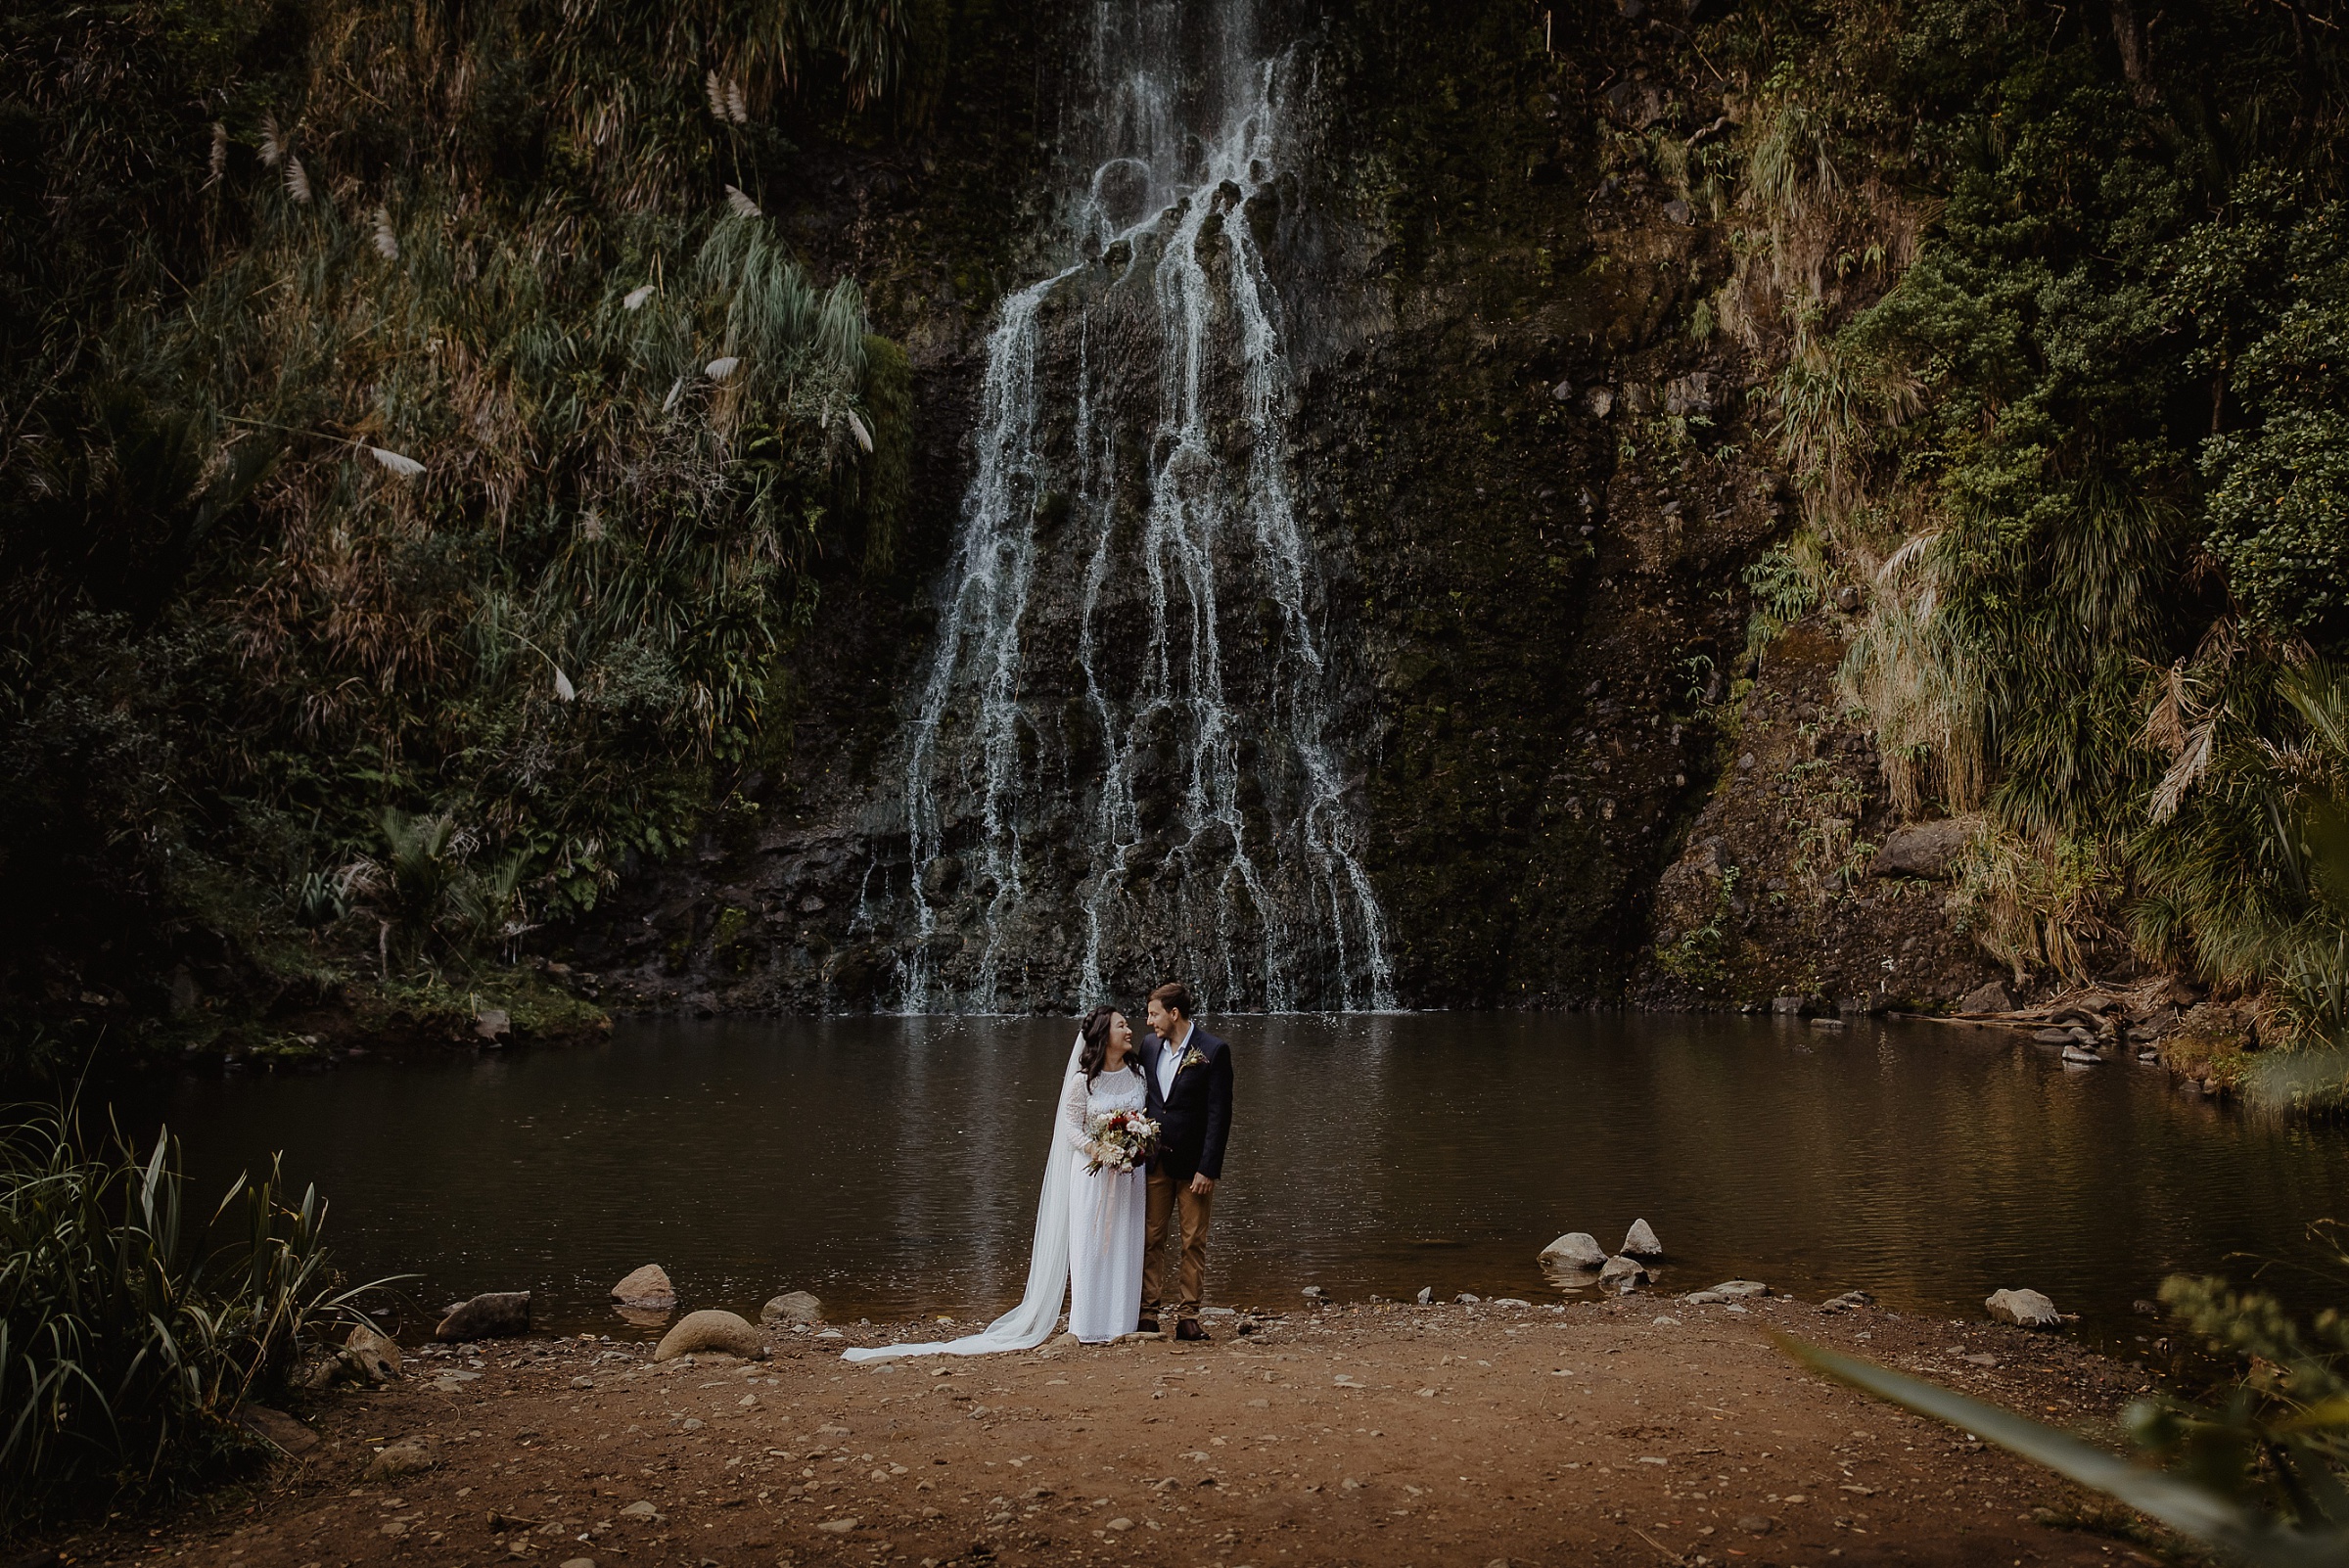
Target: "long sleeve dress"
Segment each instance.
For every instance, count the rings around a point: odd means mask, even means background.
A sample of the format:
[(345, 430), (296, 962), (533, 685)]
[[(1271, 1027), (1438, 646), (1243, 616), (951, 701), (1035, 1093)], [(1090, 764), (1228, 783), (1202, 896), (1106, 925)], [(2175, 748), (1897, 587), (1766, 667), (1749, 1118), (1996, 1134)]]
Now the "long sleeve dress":
[(1146, 1086), (1138, 1071), (1105, 1071), (1088, 1084), (1082, 1072), (1073, 1073), (1065, 1084), (1061, 1104), (1061, 1138), (1070, 1160), (1070, 1331), (1086, 1343), (1102, 1343), (1133, 1330), (1138, 1320), (1146, 1222), (1146, 1172), (1086, 1171), (1089, 1118), (1114, 1110), (1141, 1111), (1146, 1105)]

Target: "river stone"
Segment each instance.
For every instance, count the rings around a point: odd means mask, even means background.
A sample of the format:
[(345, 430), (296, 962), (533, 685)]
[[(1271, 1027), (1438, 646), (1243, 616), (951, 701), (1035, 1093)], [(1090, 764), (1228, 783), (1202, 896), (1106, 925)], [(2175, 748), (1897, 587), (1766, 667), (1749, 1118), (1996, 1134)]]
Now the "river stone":
[(1555, 1238), (1540, 1255), (1541, 1260), (1580, 1269), (1599, 1269), (1605, 1265), (1608, 1255), (1591, 1234), (1572, 1231)]
[(652, 1359), (658, 1363), (694, 1352), (716, 1352), (748, 1359), (761, 1359), (765, 1350), (765, 1339), (758, 1328), (731, 1312), (710, 1309), (686, 1314), (660, 1342)]
[(487, 1292), (452, 1306), (435, 1330), (437, 1340), (452, 1342), (500, 1337), (519, 1337), (529, 1332), (530, 1292)]
[(632, 1271), (612, 1287), (610, 1296), (625, 1307), (648, 1311), (674, 1309), (678, 1300), (673, 1285), (663, 1268), (656, 1264), (648, 1264)]
[(1718, 1283), (1710, 1288), (1710, 1292), (1729, 1301), (1770, 1295), (1770, 1288), (1765, 1282), (1737, 1279)]
[(1985, 1306), (1990, 1315), (1996, 1320), (2027, 1328), (2054, 1328), (2060, 1324), (2060, 1318), (2051, 1300), (2036, 1290), (2001, 1289), (1986, 1299)]
[(354, 1326), (346, 1339), (343, 1353), (344, 1363), (367, 1382), (381, 1384), (399, 1377), (403, 1369), (401, 1355), (395, 1341), (363, 1323)]
[(364, 1472), (363, 1479), (369, 1481), (395, 1480), (437, 1468), (440, 1461), (421, 1438), (405, 1438), (390, 1444), (375, 1453)]
[(1892, 831), (1869, 865), (1870, 875), (1941, 878), (1974, 834), (1975, 824), (1970, 818), (1950, 818), (1907, 825)]
[(2006, 1013), (2013, 1010), (2014, 1004), (2003, 983), (1994, 979), (1966, 993), (1957, 1004), (1957, 1012), (1971, 1014)]
[(760, 1321), (767, 1324), (814, 1324), (822, 1321), (823, 1314), (822, 1304), (817, 1297), (807, 1291), (792, 1291), (776, 1295), (767, 1301), (761, 1309)]
[(1631, 1257), (1643, 1259), (1661, 1257), (1665, 1251), (1649, 1223), (1643, 1218), (1635, 1220), (1619, 1252)]
[(1642, 1264), (1628, 1256), (1618, 1256), (1607, 1259), (1600, 1271), (1601, 1283), (1617, 1284), (1626, 1289), (1647, 1279), (1647, 1271)]

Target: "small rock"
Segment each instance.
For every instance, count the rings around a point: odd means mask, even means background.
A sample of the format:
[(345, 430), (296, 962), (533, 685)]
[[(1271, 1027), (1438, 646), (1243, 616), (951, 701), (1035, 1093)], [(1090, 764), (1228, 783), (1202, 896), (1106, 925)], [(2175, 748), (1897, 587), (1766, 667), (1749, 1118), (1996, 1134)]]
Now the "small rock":
[(393, 1480), (435, 1469), (440, 1462), (421, 1439), (408, 1438), (390, 1444), (375, 1453), (365, 1469), (363, 1479), (369, 1481)]
[(655, 1505), (647, 1499), (630, 1503), (619, 1510), (621, 1516), (651, 1520), (661, 1517)]
[(1734, 1300), (1766, 1296), (1770, 1295), (1770, 1286), (1760, 1281), (1737, 1279), (1718, 1283), (1710, 1288), (1711, 1292), (1726, 1299)]
[(510, 1034), (512, 1028), (510, 1014), (505, 1008), (484, 1007), (478, 1010), (475, 1016), (475, 1034), (484, 1040), (495, 1041)]
[(1318, 1302), (1325, 1298), (1323, 1288), (1316, 1285), (1304, 1287), (1301, 1293), (1307, 1299)]
[(1607, 1260), (1600, 1271), (1601, 1284), (1612, 1284), (1623, 1290), (1629, 1290), (1648, 1278), (1648, 1272), (1642, 1264), (1629, 1257), (1617, 1256)]
[(2053, 1328), (2059, 1326), (2060, 1318), (2051, 1300), (2036, 1290), (2001, 1289), (1986, 1299), (1985, 1307), (1995, 1320), (2029, 1328)]
[(241, 1424), (289, 1456), (298, 1457), (316, 1448), (320, 1441), (318, 1435), (303, 1422), (287, 1413), (256, 1405), (245, 1405), (236, 1413)]
[(2064, 1062), (2077, 1065), (2097, 1065), (2103, 1060), (2094, 1048), (2078, 1043), (2066, 1044), (2059, 1056)]
[(1481, 1304), (1481, 1298), (1475, 1294), (1462, 1292), (1455, 1297), (1455, 1304), (1472, 1306)]
[(2139, 1315), (2157, 1318), (2163, 1315), (2163, 1310), (2158, 1302), (2139, 1298), (2132, 1303), (2132, 1312)]
[(1641, 1259), (1662, 1257), (1664, 1249), (1650, 1224), (1643, 1218), (1635, 1220), (1619, 1252), (1625, 1255)]
[(1123, 1533), (1131, 1530), (1134, 1526), (1134, 1520), (1122, 1516), (1107, 1521), (1105, 1528), (1112, 1532)]
[(1680, 226), (1691, 226), (1693, 222), (1693, 212), (1689, 204), (1684, 200), (1674, 198), (1663, 205), (1663, 213), (1668, 220)]
[(814, 1324), (822, 1321), (823, 1310), (821, 1301), (811, 1293), (801, 1289), (780, 1294), (768, 1300), (761, 1309), (760, 1319), (762, 1323)]
[(1954, 861), (1975, 835), (1977, 824), (1972, 818), (1948, 818), (1899, 827), (1891, 833), (1868, 866), (1870, 876), (1909, 876), (1931, 879), (1947, 875)]
[(1504, 1297), (1496, 1299), (1490, 1304), (1497, 1307), (1523, 1310), (1530, 1310), (1532, 1304), (1528, 1300), (1517, 1298)]
[(570, 1386), (575, 1389), (591, 1389), (595, 1386), (592, 1378), (582, 1375), (572, 1378)]
[(2065, 1029), (2050, 1028), (2036, 1031), (2033, 1036), (2034, 1042), (2053, 1044), (2067, 1044), (2073, 1041), (2072, 1032)]
[(354, 1326), (345, 1341), (342, 1356), (344, 1362), (355, 1375), (372, 1384), (386, 1383), (400, 1376), (404, 1367), (396, 1342), (362, 1322)]
[(844, 1535), (857, 1528), (859, 1520), (853, 1517), (843, 1517), (820, 1522), (814, 1527), (819, 1531), (840, 1535)]
[(1991, 1353), (1971, 1353), (1960, 1357), (1965, 1362), (1984, 1368), (1994, 1368), (2002, 1364), (2000, 1358)]
[(673, 1309), (677, 1303), (676, 1292), (665, 1269), (657, 1264), (648, 1264), (632, 1271), (613, 1286), (609, 1295), (624, 1307), (648, 1311), (664, 1311)]
[(1597, 1269), (1603, 1267), (1608, 1255), (1589, 1233), (1572, 1232), (1559, 1236), (1543, 1249), (1540, 1256), (1543, 1261), (1582, 1269)]
[(1571, 382), (1562, 380), (1552, 387), (1550, 394), (1554, 401), (1562, 403), (1570, 400), (1572, 393)]
[(731, 1312), (712, 1309), (688, 1314), (662, 1338), (652, 1359), (659, 1363), (695, 1352), (716, 1352), (746, 1359), (762, 1359), (766, 1349), (764, 1337), (759, 1329)]
[(1775, 1521), (1767, 1516), (1756, 1514), (1740, 1515), (1735, 1522), (1735, 1528), (1742, 1532), (1755, 1535), (1767, 1535), (1775, 1529)]
[(1586, 402), (1594, 418), (1605, 419), (1610, 415), (1615, 399), (1614, 390), (1601, 386), (1594, 386), (1586, 392)]
[(1851, 1311), (1873, 1304), (1874, 1298), (1866, 1291), (1854, 1289), (1820, 1303), (1820, 1311), (1835, 1313)]
[(1966, 993), (1957, 1004), (1957, 1011), (1968, 1014), (1993, 1014), (2011, 1012), (2014, 1005), (2004, 984), (1997, 980), (1992, 980)]
[(484, 1293), (452, 1307), (435, 1330), (437, 1340), (451, 1342), (499, 1337), (521, 1337), (530, 1331), (530, 1291)]
[(1846, 1030), (1848, 1026), (1845, 1019), (1821, 1016), (1809, 1019), (1809, 1027), (1816, 1030), (1837, 1032)]
[(1423, 1287), (1417, 1294), (1415, 1299), (1418, 1304), (1423, 1306), (1433, 1304), (1434, 1294), (1432, 1287)]
[(1708, 414), (1715, 410), (1714, 377), (1710, 372), (1700, 371), (1669, 381), (1665, 390), (1665, 410), (1670, 415)]

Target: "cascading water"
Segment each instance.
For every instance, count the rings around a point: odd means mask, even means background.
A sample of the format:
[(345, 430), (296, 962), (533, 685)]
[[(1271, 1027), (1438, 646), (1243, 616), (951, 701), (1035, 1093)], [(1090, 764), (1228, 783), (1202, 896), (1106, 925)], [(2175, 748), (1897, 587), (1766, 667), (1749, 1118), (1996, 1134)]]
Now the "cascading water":
[(1092, 142), (1065, 206), (1074, 262), (1004, 300), (989, 342), (970, 483), (932, 666), (906, 738), (903, 782), (908, 915), (899, 998), (906, 1011), (1087, 1002), (1163, 978), (1187, 978), (1220, 1009), (1387, 1008), (1394, 1004), (1384, 932), (1330, 728), (1331, 680), (1313, 625), (1313, 575), (1284, 432), (1292, 370), (1267, 244), (1294, 214), (1299, 53), (1261, 51), (1247, 0), (1205, 9), (1160, 0), (1103, 0), (1079, 104)]

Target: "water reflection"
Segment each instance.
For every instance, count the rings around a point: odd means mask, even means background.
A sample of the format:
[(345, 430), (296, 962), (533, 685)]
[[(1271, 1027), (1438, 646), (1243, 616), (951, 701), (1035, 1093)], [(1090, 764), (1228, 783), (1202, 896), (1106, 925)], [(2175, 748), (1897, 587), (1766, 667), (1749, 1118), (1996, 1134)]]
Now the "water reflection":
[[(1280, 1306), (1316, 1283), (1342, 1298), (1416, 1292), (1555, 1296), (1535, 1256), (1555, 1233), (1583, 1228), (1612, 1247), (1640, 1216), (1662, 1233), (1674, 1289), (1743, 1275), (1812, 1295), (1864, 1287), (1893, 1305), (1973, 1314), (1992, 1288), (2030, 1285), (2126, 1334), (2128, 1307), (2173, 1269), (2226, 1269), (2231, 1254), (2302, 1257), (2305, 1222), (2344, 1212), (2344, 1139), (2330, 1131), (2248, 1120), (2172, 1092), (2159, 1073), (2119, 1065), (2067, 1074), (2048, 1053), (1984, 1033), (1865, 1026), (1837, 1036), (1763, 1020), (1518, 1015), (1216, 1020), (1236, 1045), (1238, 1115), (1216, 1222), (1212, 1299)], [(353, 1270), (421, 1270), (427, 1304), (487, 1288), (534, 1288), (550, 1324), (629, 1332), (602, 1298), (611, 1281), (648, 1260), (668, 1267), (685, 1302), (750, 1311), (784, 1288), (813, 1289), (838, 1315), (988, 1314), (1017, 1298), (1024, 1273), (1053, 1085), (1071, 1037), (1059, 1020), (847, 1019), (628, 1024), (602, 1047), (355, 1068), (278, 1080), (182, 1082), (163, 1107), (208, 1185), (275, 1147), (335, 1199), (333, 1228)]]

